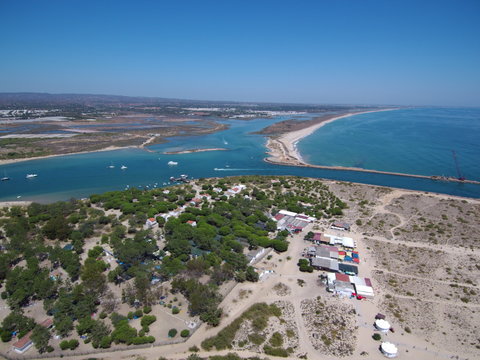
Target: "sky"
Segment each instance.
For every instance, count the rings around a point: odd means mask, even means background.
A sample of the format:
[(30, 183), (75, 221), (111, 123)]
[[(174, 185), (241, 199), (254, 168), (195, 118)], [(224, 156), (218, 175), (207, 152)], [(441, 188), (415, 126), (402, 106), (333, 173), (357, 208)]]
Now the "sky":
[(100, 0), (0, 0), (0, 92), (87, 93), (191, 99), (332, 104), (382, 104), (460, 106), (480, 106), (480, 1), (476, 0), (375, 0), (274, 0), (202, 0), (151, 0)]

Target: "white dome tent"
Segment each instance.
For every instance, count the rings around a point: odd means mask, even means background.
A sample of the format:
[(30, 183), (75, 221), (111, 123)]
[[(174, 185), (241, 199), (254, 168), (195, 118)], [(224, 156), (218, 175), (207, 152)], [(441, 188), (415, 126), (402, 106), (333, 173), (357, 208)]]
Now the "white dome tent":
[(388, 358), (393, 358), (397, 357), (398, 353), (398, 351), (397, 347), (393, 344), (389, 342), (383, 342), (380, 347), (381, 352)]
[(391, 326), (389, 322), (385, 320), (381, 319), (379, 319), (375, 321), (375, 328), (382, 332), (387, 332), (390, 330)]

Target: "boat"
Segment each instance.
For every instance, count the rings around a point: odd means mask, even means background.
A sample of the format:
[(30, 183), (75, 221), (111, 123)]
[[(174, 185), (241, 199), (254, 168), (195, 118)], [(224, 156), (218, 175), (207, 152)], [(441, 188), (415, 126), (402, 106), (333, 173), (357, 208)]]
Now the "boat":
[(174, 166), (178, 165), (178, 162), (173, 161), (169, 161), (167, 164), (170, 166)]
[(111, 169), (115, 168), (116, 167), (112, 164), (114, 163), (112, 163), (107, 167)]
[(27, 173), (26, 178), (34, 178), (38, 176), (37, 174), (28, 174)]
[(123, 165), (121, 167), (122, 170), (127, 169), (127, 166)]
[(6, 181), (10, 180), (10, 178), (6, 176), (2, 177), (0, 180), (2, 181)]

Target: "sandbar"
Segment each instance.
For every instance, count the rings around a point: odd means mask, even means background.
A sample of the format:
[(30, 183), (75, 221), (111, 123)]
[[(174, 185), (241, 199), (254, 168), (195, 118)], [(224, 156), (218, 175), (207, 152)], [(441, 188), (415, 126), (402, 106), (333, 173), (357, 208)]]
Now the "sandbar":
[(35, 160), (50, 158), (57, 157), (73, 155), (82, 154), (101, 152), (118, 150), (127, 149), (138, 148), (142, 148), (139, 146), (127, 146), (123, 147), (115, 146), (110, 146), (105, 148), (96, 150), (86, 151), (75, 152), (60, 154), (55, 154), (35, 157), (25, 158), (10, 159), (6, 159), (0, 160), (0, 165), (4, 165), (8, 164), (21, 162)]
[(268, 157), (263, 160), (267, 162), (278, 165), (309, 167), (331, 170), (363, 172), (408, 177), (430, 179), (436, 181), (448, 181), (469, 183), (476, 184), (480, 184), (480, 181), (470, 180), (462, 180), (454, 177), (436, 176), (431, 176), (393, 172), (353, 167), (316, 165), (308, 163), (302, 158), (297, 148), (297, 143), (303, 138), (311, 134), (323, 126), (336, 120), (355, 115), (377, 112), (397, 110), (397, 108), (389, 108), (375, 110), (349, 113), (339, 116), (335, 116), (326, 119), (318, 123), (308, 127), (273, 137), (269, 137), (266, 144)]
[(163, 154), (184, 154), (201, 152), (216, 151), (227, 151), (230, 149), (222, 148), (203, 148), (199, 149), (191, 149), (187, 150), (175, 151), (163, 152)]

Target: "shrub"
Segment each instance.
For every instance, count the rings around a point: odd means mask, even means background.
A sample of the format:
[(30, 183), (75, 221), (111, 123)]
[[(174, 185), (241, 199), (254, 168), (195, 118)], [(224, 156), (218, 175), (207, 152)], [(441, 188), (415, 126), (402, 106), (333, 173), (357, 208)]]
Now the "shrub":
[(195, 345), (191, 347), (188, 349), (190, 352), (197, 352), (201, 349), (197, 348), (199, 347)]
[(151, 306), (144, 306), (143, 311), (144, 314), (149, 314), (152, 310)]
[(152, 315), (146, 315), (142, 317), (141, 322), (141, 326), (143, 327), (147, 327), (153, 323), (157, 320), (156, 316)]
[(10, 331), (2, 330), (1, 333), (1, 340), (4, 342), (9, 342), (12, 338), (12, 333)]
[(140, 309), (139, 309), (135, 311), (134, 314), (135, 317), (139, 318), (143, 316), (143, 311)]
[(136, 337), (131, 340), (131, 344), (138, 345), (146, 344), (155, 342), (155, 338), (152, 336), (143, 336), (141, 337)]
[(265, 340), (264, 336), (258, 333), (252, 333), (254, 334), (249, 334), (248, 337), (249, 341), (256, 345), (261, 345)]
[[(268, 305), (264, 303), (255, 303), (239, 317), (233, 321), (226, 327), (219, 332), (216, 336), (205, 339), (200, 345), (206, 350), (210, 350), (214, 347), (218, 350), (222, 350), (230, 348), (237, 332), (240, 328), (244, 320), (248, 319), (254, 321), (255, 319), (256, 328), (262, 328), (268, 322), (268, 318), (272, 316), (281, 317), (281, 309), (274, 305)], [(262, 336), (262, 342), (264, 340)]]
[(61, 350), (65, 350), (69, 348), (70, 347), (69, 342), (68, 340), (65, 340), (61, 341), (59, 345), (61, 349)]
[(381, 335), (378, 333), (374, 333), (372, 337), (373, 339), (377, 341), (381, 340)]
[(273, 356), (284, 357), (288, 357), (289, 355), (288, 351), (282, 348), (274, 348), (268, 345), (266, 345), (263, 347), (265, 354)]
[(177, 332), (177, 330), (175, 329), (170, 329), (168, 332), (168, 337), (172, 338), (176, 336)]
[(184, 338), (188, 337), (190, 335), (190, 331), (186, 329), (185, 329), (181, 331), (180, 336)]
[(278, 332), (274, 332), (271, 337), (269, 341), (272, 346), (275, 347), (279, 347), (283, 345), (283, 339), (282, 335)]
[(177, 307), (173, 307), (172, 310), (172, 314), (178, 314), (180, 311), (181, 310)]

